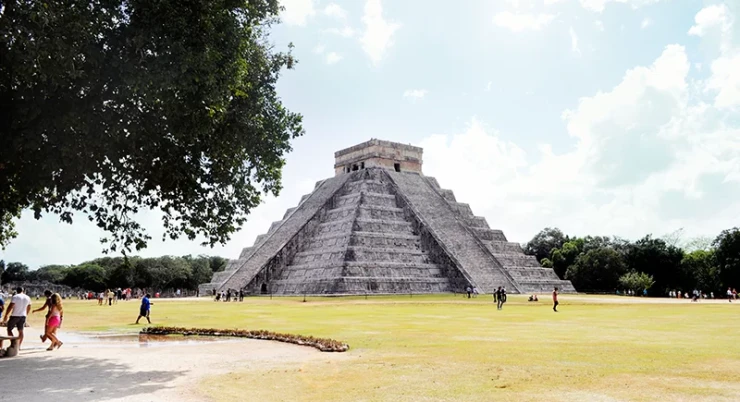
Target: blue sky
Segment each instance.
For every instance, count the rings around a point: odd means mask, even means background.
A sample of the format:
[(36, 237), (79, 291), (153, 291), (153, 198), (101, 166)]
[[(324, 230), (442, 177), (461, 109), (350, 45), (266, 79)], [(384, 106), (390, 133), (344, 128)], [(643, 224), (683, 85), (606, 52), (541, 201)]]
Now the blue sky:
[[(287, 107), (304, 115), (306, 135), (294, 142), (294, 150), (287, 158), (282, 195), (267, 199), (226, 246), (209, 249), (184, 240), (162, 242), (158, 213), (150, 212), (137, 217), (155, 238), (141, 255), (217, 254), (231, 259), (313, 188), (314, 182), (333, 175), (333, 152), (375, 137), (424, 147), (424, 172), (455, 192), (459, 201), (470, 203), (475, 213), (486, 217), (491, 227), (502, 229), (511, 241), (525, 242), (544, 226), (557, 226), (572, 235), (617, 235), (633, 239), (652, 233), (658, 236), (683, 228), (685, 238), (716, 235), (722, 229), (740, 225), (740, 4), (734, 1), (666, 0), (468, 0), (459, 2), (366, 0), (360, 1), (284, 0), (283, 23), (273, 29), (272, 39), (279, 50), (292, 41), (299, 63), (295, 70), (284, 72), (278, 90)], [(0, 256), (9, 261), (23, 261), (34, 268), (49, 263), (73, 264), (99, 256), (101, 231), (81, 219), (71, 227), (52, 216), (36, 221), (26, 213), (18, 223), (20, 235)]]

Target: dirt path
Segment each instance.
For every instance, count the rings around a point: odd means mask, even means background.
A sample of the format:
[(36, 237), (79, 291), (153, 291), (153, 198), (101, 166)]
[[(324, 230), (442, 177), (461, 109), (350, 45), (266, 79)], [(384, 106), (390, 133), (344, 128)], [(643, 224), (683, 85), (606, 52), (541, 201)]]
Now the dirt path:
[[(264, 369), (314, 361), (322, 361), (344, 358), (340, 354), (323, 353), (311, 348), (276, 342), (242, 339), (192, 344), (151, 344), (143, 347), (137, 342), (80, 342), (81, 338), (70, 335), (62, 348), (51, 352), (44, 350), (49, 344), (41, 346), (38, 336), (40, 332), (36, 329), (27, 328), (24, 348), (17, 357), (0, 359), (0, 389), (14, 400), (31, 401), (164, 401), (197, 401), (208, 400), (205, 396), (197, 393), (197, 385), (203, 378), (250, 368)], [(62, 332), (59, 337), (64, 340), (66, 335)]]

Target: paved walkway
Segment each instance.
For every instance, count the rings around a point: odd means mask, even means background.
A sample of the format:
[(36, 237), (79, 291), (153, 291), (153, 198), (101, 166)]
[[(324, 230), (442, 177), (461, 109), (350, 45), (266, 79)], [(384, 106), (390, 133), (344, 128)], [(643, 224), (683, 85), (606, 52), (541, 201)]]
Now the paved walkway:
[(340, 354), (323, 353), (311, 348), (276, 342), (242, 339), (231, 339), (213, 342), (181, 343), (160, 342), (141, 345), (135, 340), (103, 341), (97, 340), (90, 344), (90, 339), (61, 331), (60, 338), (66, 341), (61, 349), (46, 352), (49, 342), (42, 346), (39, 339), (40, 330), (27, 327), (23, 348), (17, 358), (0, 359), (0, 388), (9, 400), (34, 401), (201, 401), (208, 398), (196, 393), (196, 388), (201, 380), (207, 377), (252, 368), (272, 368), (306, 362), (343, 358)]

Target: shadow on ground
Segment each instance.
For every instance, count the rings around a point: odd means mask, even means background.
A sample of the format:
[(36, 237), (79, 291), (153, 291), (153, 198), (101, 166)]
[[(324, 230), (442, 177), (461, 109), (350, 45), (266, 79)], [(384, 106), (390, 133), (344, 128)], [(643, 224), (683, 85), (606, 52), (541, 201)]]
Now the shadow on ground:
[(42, 356), (43, 352), (27, 351), (24, 357), (0, 359), (0, 389), (12, 395), (13, 400), (26, 401), (103, 401), (120, 398), (131, 399), (168, 387), (167, 383), (185, 373), (181, 371), (135, 371), (128, 365), (104, 359), (85, 357), (72, 357)]

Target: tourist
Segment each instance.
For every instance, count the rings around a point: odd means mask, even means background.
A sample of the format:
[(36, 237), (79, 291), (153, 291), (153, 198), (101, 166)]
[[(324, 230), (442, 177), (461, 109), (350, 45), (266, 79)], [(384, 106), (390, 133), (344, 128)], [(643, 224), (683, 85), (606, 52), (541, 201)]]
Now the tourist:
[(103, 304), (104, 297), (104, 293), (103, 292), (99, 292), (101, 293), (98, 293), (98, 305), (102, 306)]
[(470, 285), (468, 285), (465, 290), (466, 290), (467, 296), (470, 300), (471, 297), (472, 289)]
[(729, 286), (726, 293), (728, 300), (731, 304), (733, 297), (733, 295), (732, 290)]
[(56, 348), (60, 348), (63, 344), (56, 335), (57, 329), (61, 327), (63, 316), (62, 297), (57, 293), (50, 296), (50, 308), (47, 323), (45, 336), (52, 341), (51, 346), (46, 351), (50, 351)]
[(501, 286), (500, 288), (499, 286), (497, 290), (493, 292), (493, 300), (496, 304), (498, 301), (498, 296), (500, 293)]
[(505, 287), (501, 287), (500, 292), (498, 298), (498, 309), (502, 311), (503, 305), (506, 301), (507, 297), (506, 295), (506, 291)]
[(476, 298), (479, 293), (477, 287), (473, 287), (473, 297)]
[(149, 324), (151, 324), (150, 315), (150, 306), (154, 304), (150, 302), (150, 294), (147, 293), (142, 299), (140, 308), (140, 312), (136, 322), (138, 325), (140, 318), (145, 317), (147, 320)]
[(48, 322), (51, 311), (51, 300), (52, 292), (48, 289), (44, 291), (44, 295), (46, 298), (44, 305), (41, 307), (32, 311), (32, 314), (46, 309), (44, 334), (40, 335), (42, 343), (46, 343), (45, 342), (47, 338), (46, 334), (48, 331)]
[(244, 293), (243, 289), (240, 289), (238, 295), (239, 293), (239, 302), (243, 302), (244, 297)]
[(2, 317), (2, 314), (4, 310), (4, 299), (1, 293), (0, 295), (0, 317)]
[[(13, 338), (13, 327), (17, 328), (19, 333), (18, 338), (18, 352), (21, 348), (24, 336), (24, 329), (27, 317), (31, 309), (31, 299), (24, 293), (24, 289), (21, 287), (16, 287), (16, 293), (12, 297), (9, 305), (5, 312), (4, 318), (2, 321), (7, 327), (7, 335)], [(0, 350), (2, 347), (2, 340), (0, 340)]]
[(106, 289), (106, 296), (108, 301), (108, 305), (111, 306), (112, 306), (113, 302), (114, 294), (110, 289)]
[(558, 288), (556, 287), (554, 287), (554, 289), (552, 293), (553, 303), (553, 310), (558, 313), (557, 308), (558, 304), (559, 306), (558, 297)]

